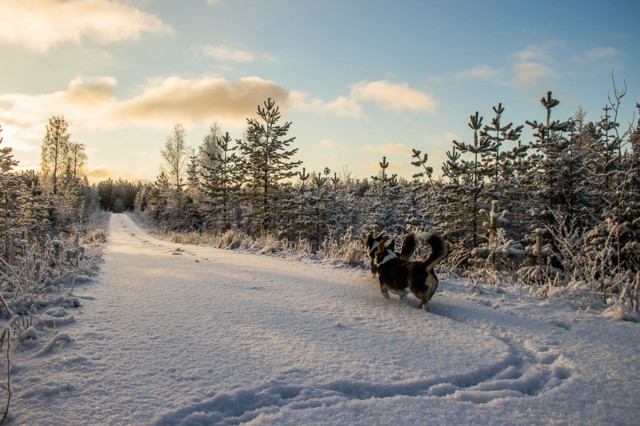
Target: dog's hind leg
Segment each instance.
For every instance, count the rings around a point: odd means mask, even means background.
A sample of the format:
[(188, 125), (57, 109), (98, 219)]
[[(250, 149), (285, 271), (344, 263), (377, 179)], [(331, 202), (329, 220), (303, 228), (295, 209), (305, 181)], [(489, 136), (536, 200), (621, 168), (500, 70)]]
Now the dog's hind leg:
[(390, 299), (390, 296), (388, 287), (385, 285), (381, 285), (380, 288), (382, 294), (386, 299)]

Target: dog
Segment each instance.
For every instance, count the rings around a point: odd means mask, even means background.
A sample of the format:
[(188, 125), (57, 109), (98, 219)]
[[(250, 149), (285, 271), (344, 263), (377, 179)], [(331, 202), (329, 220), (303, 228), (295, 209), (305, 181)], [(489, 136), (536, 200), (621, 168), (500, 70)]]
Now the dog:
[(402, 300), (410, 292), (420, 300), (419, 308), (424, 309), (438, 287), (438, 279), (434, 271), (435, 266), (448, 254), (448, 247), (446, 242), (440, 235), (431, 233), (422, 233), (417, 236), (427, 241), (433, 250), (426, 261), (409, 261), (401, 258), (388, 248), (384, 241), (380, 241), (375, 252), (374, 262), (377, 268), (382, 295), (386, 298), (390, 298), (389, 292), (399, 295)]
[[(390, 253), (395, 253), (397, 257), (404, 260), (409, 260), (415, 251), (416, 245), (416, 238), (414, 233), (410, 233), (404, 238), (400, 253), (396, 253), (394, 252), (395, 242), (395, 238), (385, 245), (387, 251)], [(387, 237), (385, 236), (384, 231), (374, 238), (374, 234), (371, 231), (367, 236), (365, 243), (365, 250), (371, 262), (372, 277), (376, 275), (378, 269), (375, 260), (376, 252), (380, 243), (384, 241)]]

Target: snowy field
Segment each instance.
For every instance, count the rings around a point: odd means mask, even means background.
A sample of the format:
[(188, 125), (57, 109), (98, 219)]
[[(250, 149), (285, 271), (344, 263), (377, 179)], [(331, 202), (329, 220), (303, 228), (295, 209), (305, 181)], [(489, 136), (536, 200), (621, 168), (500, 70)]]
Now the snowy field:
[[(13, 353), (11, 423), (32, 425), (73, 424), (489, 424), (638, 424), (640, 413), (640, 324), (602, 318), (592, 311), (578, 310), (558, 300), (521, 299), (518, 288), (497, 291), (443, 278), (426, 312), (418, 309), (416, 298), (384, 300), (370, 272), (314, 260), (286, 259), (168, 243), (156, 239), (141, 230), (125, 215), (111, 216), (110, 239), (98, 279), (74, 290), (83, 307), (58, 311), (61, 324)], [(70, 337), (46, 347), (57, 333)]]

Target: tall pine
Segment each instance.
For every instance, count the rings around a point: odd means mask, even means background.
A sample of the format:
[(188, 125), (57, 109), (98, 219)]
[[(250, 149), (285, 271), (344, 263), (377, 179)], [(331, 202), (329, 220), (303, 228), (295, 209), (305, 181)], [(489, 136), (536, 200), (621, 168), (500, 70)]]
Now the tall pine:
[(242, 172), (251, 191), (248, 201), (252, 208), (251, 214), (257, 218), (262, 230), (272, 230), (276, 225), (276, 220), (278, 209), (276, 202), (278, 198), (278, 186), (281, 181), (292, 177), (297, 173), (293, 170), (303, 162), (290, 159), (298, 152), (297, 148), (289, 149), (296, 137), (286, 138), (292, 123), (278, 124), (282, 118), (279, 108), (270, 97), (262, 106), (258, 105), (257, 112), (258, 118), (247, 119), (248, 127), (244, 140), (238, 140), (237, 144), (242, 157)]

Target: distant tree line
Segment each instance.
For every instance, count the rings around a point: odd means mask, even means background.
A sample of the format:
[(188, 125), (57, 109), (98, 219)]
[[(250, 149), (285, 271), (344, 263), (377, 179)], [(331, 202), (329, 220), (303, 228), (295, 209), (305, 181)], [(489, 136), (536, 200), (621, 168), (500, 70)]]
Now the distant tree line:
[(141, 183), (134, 183), (119, 179), (115, 181), (108, 179), (98, 183), (96, 187), (97, 193), (97, 200), (100, 208), (106, 211), (118, 213), (122, 213), (128, 211), (133, 211), (135, 207), (136, 196), (142, 185)]
[[(289, 241), (306, 241), (314, 252), (329, 244), (340, 244), (346, 236), (357, 238), (370, 230), (398, 236), (417, 229), (442, 232), (453, 248), (447, 263), (459, 273), (482, 273), (495, 279), (515, 279), (537, 285), (548, 283), (560, 285), (574, 279), (596, 284), (602, 296), (625, 293), (637, 311), (640, 281), (640, 125), (621, 128), (617, 118), (626, 87), (619, 91), (614, 82), (614, 92), (598, 120), (590, 123), (581, 108), (569, 119), (557, 120), (552, 113), (559, 103), (549, 91), (541, 100), (541, 117), (518, 126), (504, 119), (505, 107), (498, 103), (488, 124), (478, 111), (470, 116), (471, 141), (453, 141), (442, 169), (442, 177), (434, 181), (428, 155), (415, 148), (410, 161), (417, 170), (411, 182), (388, 173), (389, 162), (383, 157), (378, 175), (363, 180), (353, 178), (347, 168), (337, 172), (327, 169), (309, 172), (294, 157), (298, 148), (290, 148), (296, 139), (288, 136), (292, 123), (281, 123), (281, 113), (271, 98), (258, 107), (257, 119), (249, 119), (243, 138), (234, 140), (214, 124), (197, 149), (186, 147), (184, 128), (178, 123), (163, 148), (163, 170), (153, 183), (138, 187), (134, 206), (165, 230), (220, 234), (230, 230), (250, 234), (268, 233)], [(525, 125), (533, 131), (533, 141), (521, 141)]]

